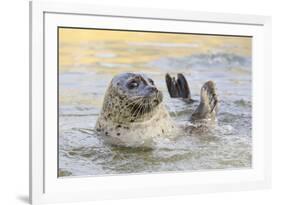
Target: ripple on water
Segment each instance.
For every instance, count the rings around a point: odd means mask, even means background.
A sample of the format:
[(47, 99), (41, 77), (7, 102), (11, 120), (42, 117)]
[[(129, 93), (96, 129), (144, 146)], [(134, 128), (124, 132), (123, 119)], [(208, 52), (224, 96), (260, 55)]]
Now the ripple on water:
[[(218, 125), (210, 132), (203, 135), (191, 136), (186, 136), (186, 133), (181, 133), (176, 140), (155, 140), (153, 149), (114, 147), (104, 143), (101, 137), (96, 134), (93, 129), (100, 110), (104, 92), (112, 76), (109, 72), (116, 73), (116, 69), (131, 69), (130, 64), (110, 63), (102, 65), (107, 67), (106, 72), (101, 72), (98, 64), (84, 65), (78, 69), (82, 70), (87, 67), (83, 72), (68, 71), (60, 74), (60, 96), (59, 123), (59, 176), (103, 175), (109, 174), (144, 173), (156, 172), (219, 169), (250, 168), (252, 163), (252, 137), (251, 133), (252, 121), (251, 112), (252, 108), (251, 99), (251, 61), (250, 57), (231, 54), (216, 53), (218, 54), (202, 54), (180, 57), (163, 57), (141, 64), (147, 70), (157, 85), (164, 93), (164, 102), (173, 119), (182, 123), (186, 123), (189, 117), (199, 103), (200, 89), (204, 82), (211, 79), (216, 82), (220, 101), (218, 117)], [(173, 73), (184, 72), (190, 85), (192, 98), (198, 101), (192, 104), (188, 104), (178, 99), (170, 99), (167, 91), (163, 74), (168, 71)], [(95, 57), (105, 59), (114, 59), (117, 55), (112, 51), (95, 55)], [(89, 67), (97, 66), (96, 72), (89, 72)]]

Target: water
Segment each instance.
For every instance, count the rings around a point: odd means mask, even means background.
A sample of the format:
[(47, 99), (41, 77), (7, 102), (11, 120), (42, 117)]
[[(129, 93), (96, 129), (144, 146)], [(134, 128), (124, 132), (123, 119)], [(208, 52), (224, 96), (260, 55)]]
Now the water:
[[(244, 38), (185, 35), (172, 35), (124, 32), (100, 33), (104, 31), (66, 29), (60, 32), (59, 113), (59, 176), (74, 176), (138, 173), (200, 170), (250, 168), (252, 159), (251, 114), (251, 38)], [(192, 98), (199, 100), (200, 87), (208, 80), (216, 81), (220, 103), (216, 127), (209, 133), (197, 136), (186, 136), (183, 132), (175, 141), (161, 140), (156, 140), (153, 149), (113, 147), (104, 143), (101, 137), (96, 134), (93, 129), (101, 108), (104, 93), (111, 79), (116, 73), (129, 71), (145, 73), (152, 78), (157, 86), (164, 94), (164, 103), (175, 121), (182, 123), (187, 123), (188, 118), (199, 103), (187, 104), (180, 100), (169, 98), (165, 83), (164, 76), (166, 72), (173, 74), (180, 72), (185, 75), (190, 85)]]

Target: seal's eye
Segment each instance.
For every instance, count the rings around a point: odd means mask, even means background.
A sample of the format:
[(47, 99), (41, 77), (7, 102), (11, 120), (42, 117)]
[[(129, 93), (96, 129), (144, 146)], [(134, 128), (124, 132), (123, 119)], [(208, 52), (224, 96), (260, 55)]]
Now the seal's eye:
[(130, 81), (132, 82), (129, 82), (127, 86), (128, 86), (129, 89), (133, 89), (139, 86), (139, 83), (135, 81)]
[(153, 85), (154, 85), (154, 81), (152, 79), (148, 79), (149, 82)]

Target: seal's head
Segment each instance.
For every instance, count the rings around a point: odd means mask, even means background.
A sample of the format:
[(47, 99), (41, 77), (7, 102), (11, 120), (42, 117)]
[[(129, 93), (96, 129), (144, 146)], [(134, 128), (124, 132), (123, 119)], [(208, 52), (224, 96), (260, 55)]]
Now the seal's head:
[(154, 83), (152, 79), (143, 74), (131, 73), (123, 73), (118, 75), (113, 78), (107, 91), (105, 95), (102, 114), (113, 121), (126, 123), (127, 122), (140, 122), (148, 119), (152, 117), (154, 112), (162, 101), (163, 100), (163, 96), (162, 92), (158, 90)]

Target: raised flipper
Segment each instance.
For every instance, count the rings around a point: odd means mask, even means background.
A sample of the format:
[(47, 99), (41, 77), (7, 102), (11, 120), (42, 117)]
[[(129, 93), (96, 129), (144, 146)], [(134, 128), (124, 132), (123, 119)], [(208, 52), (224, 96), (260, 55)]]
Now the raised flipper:
[(218, 96), (217, 98), (215, 83), (212, 81), (208, 81), (202, 86), (201, 91), (200, 103), (194, 112), (191, 117), (191, 120), (212, 119), (215, 119), (217, 111), (218, 111)]
[(194, 101), (191, 99), (191, 95), (189, 86), (183, 74), (179, 73), (178, 75), (177, 73), (177, 80), (173, 77), (172, 77), (167, 73), (165, 77), (166, 79), (166, 84), (171, 98), (183, 98), (188, 101)]

